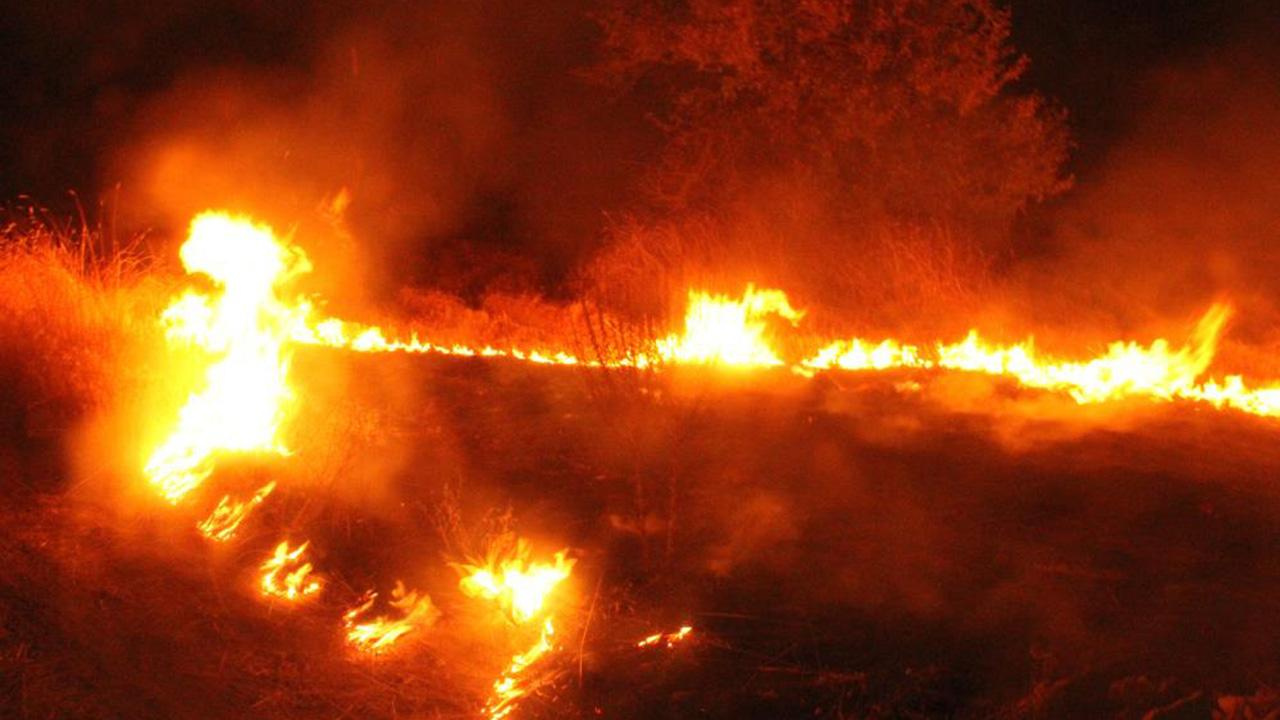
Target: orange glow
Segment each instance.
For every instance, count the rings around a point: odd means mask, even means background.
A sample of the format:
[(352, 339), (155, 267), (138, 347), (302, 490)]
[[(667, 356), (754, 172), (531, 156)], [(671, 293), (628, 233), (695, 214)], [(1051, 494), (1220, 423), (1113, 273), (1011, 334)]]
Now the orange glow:
[(244, 521), (275, 489), (276, 483), (272, 481), (262, 487), (247, 501), (233, 501), (230, 495), (224, 495), (215, 509), (210, 515), (198, 524), (198, 528), (207, 538), (224, 543), (233, 538), (239, 527)]
[(391, 648), (401, 637), (418, 629), (432, 625), (440, 615), (428, 595), (406, 590), (402, 582), (398, 581), (393, 590), (388, 605), (398, 613), (398, 617), (387, 615), (369, 617), (378, 595), (372, 591), (365, 594), (358, 605), (344, 615), (348, 642), (360, 650), (374, 654), (380, 654)]
[[(500, 607), (516, 625), (524, 624), (546, 611), (546, 600), (555, 588), (568, 578), (575, 561), (567, 558), (566, 551), (557, 552), (552, 563), (529, 562), (530, 549), (526, 541), (520, 538), (508, 553), (493, 551), (484, 565), (460, 564), (455, 566), (463, 575), (459, 587), (466, 596), (491, 601)], [(555, 627), (550, 616), (544, 618), (537, 642), (528, 650), (514, 656), (505, 671), (494, 683), (492, 696), (484, 711), (491, 720), (503, 719), (514, 709), (516, 701), (528, 693), (528, 688), (520, 683), (520, 676), (527, 668), (554, 649), (552, 642)]]
[[(211, 292), (187, 290), (162, 315), (168, 341), (192, 345), (209, 356), (202, 380), (178, 413), (176, 425), (145, 463), (145, 474), (165, 499), (175, 503), (210, 476), (215, 455), (231, 452), (288, 455), (282, 432), (295, 400), (288, 378), (291, 345), (304, 344), (366, 352), (404, 352), (507, 359), (538, 364), (649, 368), (684, 364), (767, 368), (788, 366), (801, 375), (838, 371), (942, 370), (1008, 377), (1025, 387), (1063, 393), (1082, 405), (1128, 398), (1195, 401), (1263, 416), (1280, 417), (1280, 383), (1251, 388), (1241, 377), (1205, 378), (1230, 311), (1225, 304), (1209, 308), (1186, 344), (1117, 342), (1095, 357), (1070, 361), (1038, 353), (1032, 340), (1006, 345), (987, 342), (973, 329), (962, 341), (918, 347), (892, 338), (873, 343), (859, 338), (829, 341), (807, 358), (787, 361), (771, 343), (770, 330), (797, 325), (804, 316), (781, 290), (747, 287), (740, 299), (690, 289), (682, 332), (654, 340), (650, 350), (620, 361), (584, 360), (561, 348), (523, 349), (433, 343), (413, 335), (406, 340), (390, 338), (381, 328), (314, 316), (312, 304), (301, 298), (287, 302), (278, 295), (289, 280), (311, 269), (304, 253), (247, 218), (207, 211), (194, 218), (180, 255), (188, 272), (207, 275), (218, 288)], [(566, 577), (572, 564), (560, 555), (552, 565), (526, 567), (521, 557), (500, 566), (472, 568), (463, 582), (464, 591), (479, 597), (501, 598), (514, 619), (532, 617), (548, 590)], [(225, 541), (270, 491), (271, 485), (243, 503), (226, 496), (200, 528), (207, 536)]]
[(323, 580), (313, 572), (313, 565), (304, 559), (309, 543), (305, 542), (290, 551), (288, 541), (283, 541), (275, 549), (272, 556), (262, 566), (261, 590), (264, 596), (290, 601), (297, 601), (318, 593), (322, 588)]
[(792, 308), (785, 293), (770, 289), (757, 290), (749, 284), (741, 300), (690, 290), (683, 336), (672, 335), (657, 342), (657, 354), (665, 362), (691, 364), (719, 364), (733, 366), (779, 366), (785, 364), (766, 341), (767, 318), (774, 315), (795, 325), (804, 314)]
[(549, 618), (544, 621), (538, 641), (528, 650), (513, 657), (511, 662), (500, 678), (494, 684), (492, 698), (484, 710), (491, 720), (500, 720), (508, 716), (514, 709), (518, 700), (528, 693), (528, 689), (520, 684), (520, 675), (528, 668), (553, 649), (552, 639), (554, 635), (554, 628), (552, 622)]
[(275, 295), (279, 284), (311, 268), (303, 252), (279, 243), (270, 229), (245, 218), (209, 211), (194, 218), (180, 255), (187, 272), (207, 275), (221, 290), (211, 295), (189, 289), (169, 306), (162, 316), (169, 341), (188, 343), (208, 353), (210, 359), (201, 384), (181, 407), (175, 428), (145, 463), (145, 474), (167, 500), (175, 503), (205, 480), (212, 471), (211, 457), (220, 452), (263, 452), (287, 455), (280, 429), (293, 398), (287, 382), (288, 361), (285, 332), (305, 310), (284, 305)]
[(512, 554), (505, 558), (490, 558), (485, 566), (461, 564), (457, 567), (465, 574), (460, 583), (461, 590), (466, 596), (494, 601), (519, 624), (530, 620), (541, 611), (547, 597), (555, 587), (568, 577), (576, 560), (566, 558), (566, 551), (557, 552), (550, 563), (529, 563), (529, 547), (525, 541), (519, 540)]

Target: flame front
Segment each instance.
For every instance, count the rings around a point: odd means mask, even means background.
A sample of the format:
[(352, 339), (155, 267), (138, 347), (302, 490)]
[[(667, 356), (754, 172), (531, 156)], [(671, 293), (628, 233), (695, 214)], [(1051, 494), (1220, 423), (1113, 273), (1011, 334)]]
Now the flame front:
[(493, 686), (493, 697), (485, 708), (490, 720), (500, 720), (508, 716), (514, 709), (518, 700), (528, 693), (528, 689), (520, 684), (520, 676), (527, 668), (535, 663), (554, 648), (552, 641), (554, 630), (551, 618), (544, 621), (538, 641), (528, 650), (513, 657), (508, 667)]
[[(1206, 378), (1230, 312), (1228, 305), (1213, 305), (1203, 316), (1186, 344), (1177, 346), (1160, 337), (1148, 345), (1116, 341), (1095, 357), (1063, 359), (1039, 353), (1032, 340), (1011, 344), (988, 343), (973, 329), (959, 342), (919, 346), (889, 338), (874, 343), (860, 338), (830, 341), (804, 359), (787, 358), (774, 346), (771, 331), (797, 325), (804, 316), (782, 291), (748, 286), (740, 299), (690, 289), (683, 330), (651, 341), (646, 350), (619, 361), (584, 360), (562, 348), (525, 349), (433, 343), (413, 335), (407, 340), (391, 338), (381, 328), (312, 316), (312, 305), (301, 298), (287, 303), (279, 297), (285, 284), (311, 267), (302, 251), (278, 239), (268, 227), (226, 213), (206, 212), (194, 218), (180, 256), (188, 272), (207, 276), (216, 287), (211, 293), (188, 289), (161, 314), (169, 342), (195, 347), (208, 358), (198, 384), (179, 411), (174, 428), (146, 459), (145, 475), (167, 501), (176, 504), (212, 475), (214, 458), (225, 453), (289, 454), (284, 431), (295, 401), (289, 380), (291, 347), (300, 344), (367, 352), (428, 353), (590, 367), (660, 368), (670, 365), (790, 368), (800, 374), (902, 370), (976, 373), (1008, 378), (1025, 387), (1061, 393), (1082, 405), (1131, 398), (1195, 401), (1266, 417), (1280, 417), (1280, 382), (1251, 388), (1242, 377)], [(528, 545), (522, 539), (505, 553), (492, 553), (484, 563), (457, 565), (463, 594), (495, 604), (516, 627), (539, 630), (536, 643), (513, 657), (495, 682), (485, 711), (492, 720), (504, 719), (530, 690), (525, 671), (555, 649), (555, 627), (547, 601), (569, 577), (575, 562), (562, 550), (547, 562), (532, 562)], [(430, 598), (397, 582), (381, 615), (374, 610), (378, 595), (370, 590), (343, 618), (347, 640), (354, 648), (375, 654), (387, 651), (406, 635), (433, 624), (440, 615)], [(319, 593), (325, 581), (306, 558), (307, 542), (293, 548), (285, 540), (261, 566), (261, 595), (293, 602)], [(228, 541), (277, 486), (269, 481), (244, 501), (227, 494), (198, 528), (210, 539)], [(637, 647), (673, 646), (690, 636), (691, 626), (669, 633), (656, 633), (637, 642)]]
[(310, 543), (306, 542), (291, 550), (287, 541), (283, 541), (275, 549), (272, 556), (261, 567), (263, 574), (261, 581), (261, 591), (264, 596), (291, 601), (296, 601), (318, 593), (322, 588), (323, 580), (313, 572), (313, 565), (304, 559)]
[(1104, 353), (1087, 360), (1064, 360), (1040, 355), (1031, 340), (1006, 346), (984, 341), (974, 329), (961, 342), (936, 345), (931, 354), (913, 345), (887, 340), (875, 345), (859, 339), (833, 342), (795, 368), (806, 373), (835, 369), (854, 371), (883, 370), (902, 368), (934, 368), (1009, 377), (1025, 387), (1064, 393), (1082, 405), (1136, 397), (1162, 401), (1177, 399), (1204, 402), (1261, 416), (1280, 417), (1280, 384), (1250, 388), (1240, 376), (1200, 380), (1211, 366), (1223, 328), (1230, 316), (1230, 306), (1216, 303), (1201, 317), (1187, 344), (1175, 349), (1162, 337), (1145, 346), (1132, 342), (1113, 342)]
[[(653, 341), (650, 349), (617, 361), (584, 360), (561, 348), (526, 349), (434, 343), (414, 335), (406, 340), (391, 338), (380, 328), (329, 318), (312, 318), (312, 304), (302, 300), (286, 303), (277, 295), (284, 283), (311, 268), (302, 251), (278, 240), (269, 228), (242, 217), (208, 211), (194, 218), (181, 253), (187, 271), (207, 275), (221, 290), (210, 294), (187, 290), (162, 314), (169, 340), (196, 346), (212, 357), (200, 385), (181, 409), (176, 426), (145, 463), (146, 475), (168, 501), (177, 502), (212, 473), (212, 456), (224, 452), (289, 453), (283, 439), (283, 424), (292, 410), (293, 394), (288, 383), (289, 349), (295, 343), (367, 352), (401, 352), (509, 359), (539, 364), (646, 368), (685, 364), (775, 368), (789, 364), (769, 340), (772, 317), (795, 326), (804, 316), (780, 290), (748, 286), (740, 299), (690, 289), (683, 330)], [(1031, 340), (1006, 346), (987, 342), (974, 329), (960, 342), (921, 347), (891, 339), (873, 342), (858, 338), (832, 341), (790, 367), (801, 375), (832, 371), (881, 371), (899, 369), (942, 369), (1010, 377), (1023, 386), (1065, 393), (1079, 403), (1095, 403), (1130, 397), (1192, 400), (1263, 416), (1280, 417), (1280, 383), (1251, 388), (1240, 376), (1204, 379), (1230, 310), (1217, 304), (1204, 315), (1189, 344), (1176, 349), (1164, 338), (1147, 345), (1114, 342), (1103, 354), (1083, 360), (1064, 360), (1040, 355)], [(470, 580), (476, 591), (495, 592), (502, 579), (480, 575)], [(536, 588), (502, 590), (536, 597)], [(230, 536), (211, 521), (210, 536)], [(233, 515), (236, 507), (220, 508), (215, 515)]]
[(758, 290), (749, 284), (741, 300), (697, 291), (689, 291), (683, 335), (672, 335), (657, 342), (657, 354), (664, 362), (694, 364), (718, 364), (734, 366), (777, 366), (785, 364), (766, 341), (767, 317), (777, 316), (795, 325), (804, 314), (792, 308), (785, 293), (771, 289)]
[(286, 345), (288, 330), (306, 310), (285, 305), (276, 296), (276, 288), (288, 279), (311, 268), (303, 252), (278, 242), (271, 230), (246, 218), (208, 211), (194, 218), (180, 255), (187, 272), (207, 275), (221, 290), (213, 295), (187, 290), (161, 315), (170, 341), (190, 343), (212, 355), (200, 386), (181, 408), (175, 428), (150, 457), (145, 466), (146, 475), (168, 501), (175, 503), (205, 480), (212, 471), (211, 457), (218, 452), (249, 452), (288, 453), (281, 436), (281, 427), (293, 398), (287, 380), (289, 357)]

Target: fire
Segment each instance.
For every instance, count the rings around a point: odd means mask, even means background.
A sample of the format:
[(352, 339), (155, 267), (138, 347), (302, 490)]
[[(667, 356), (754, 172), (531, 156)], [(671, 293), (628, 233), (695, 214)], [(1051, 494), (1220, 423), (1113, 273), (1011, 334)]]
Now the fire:
[[(211, 457), (220, 452), (288, 453), (281, 432), (294, 398), (288, 382), (289, 350), (296, 343), (367, 352), (431, 353), (467, 357), (504, 358), (531, 363), (592, 367), (652, 367), (685, 364), (780, 368), (790, 364), (770, 342), (770, 325), (778, 319), (795, 326), (804, 316), (781, 290), (748, 286), (740, 299), (690, 289), (683, 331), (655, 340), (651, 350), (620, 361), (588, 360), (557, 348), (526, 349), (434, 343), (412, 334), (407, 340), (389, 337), (381, 328), (330, 318), (312, 318), (312, 305), (304, 300), (285, 303), (278, 295), (283, 284), (311, 267), (302, 251), (276, 239), (270, 228), (241, 217), (207, 211), (194, 219), (181, 255), (188, 272), (206, 274), (222, 289), (214, 294), (186, 291), (162, 315), (170, 341), (192, 343), (212, 356), (203, 382), (180, 411), (177, 426), (146, 463), (146, 474), (170, 502), (176, 502), (212, 472)], [(890, 339), (873, 342), (858, 338), (832, 341), (790, 367), (798, 373), (937, 369), (1005, 376), (1026, 387), (1064, 393), (1083, 405), (1137, 396), (1162, 401), (1178, 399), (1202, 402), (1264, 416), (1280, 416), (1280, 384), (1251, 388), (1240, 376), (1204, 379), (1230, 310), (1217, 304), (1205, 314), (1188, 344), (1175, 348), (1163, 338), (1146, 345), (1117, 342), (1092, 359), (1066, 360), (1040, 354), (1031, 340), (1008, 345), (989, 343), (974, 330), (959, 342), (922, 347)], [(499, 578), (480, 575), (468, 581), (474, 592), (501, 592)], [(215, 516), (235, 515), (235, 506), (220, 507)]]
[(347, 639), (355, 648), (374, 654), (385, 652), (403, 636), (422, 627), (430, 627), (440, 615), (428, 595), (406, 590), (402, 581), (397, 581), (387, 605), (398, 612), (398, 617), (383, 615), (365, 619), (370, 613), (378, 596), (376, 592), (370, 591), (363, 596), (360, 603), (344, 615), (344, 623), (347, 628)]
[(323, 581), (318, 575), (313, 574), (313, 564), (303, 559), (310, 543), (306, 542), (291, 550), (287, 541), (282, 541), (275, 549), (272, 556), (262, 565), (261, 593), (266, 596), (291, 601), (299, 600), (318, 593), (322, 589)]
[(677, 643), (685, 639), (693, 630), (692, 626), (685, 625), (679, 628), (677, 631), (669, 633), (656, 633), (646, 637), (637, 643), (637, 648), (643, 648), (656, 646), (664, 642), (668, 648), (672, 647)]
[(893, 340), (885, 340), (877, 344), (872, 344), (855, 338), (847, 341), (836, 341), (823, 348), (814, 357), (801, 361), (800, 368), (811, 370), (827, 370), (835, 368), (852, 371), (867, 370), (885, 370), (893, 368), (920, 368), (929, 367), (931, 363), (922, 357), (918, 348), (911, 345), (903, 345)]
[(513, 711), (518, 700), (528, 693), (528, 689), (519, 683), (520, 676), (527, 668), (535, 663), (554, 648), (552, 641), (554, 630), (552, 622), (549, 618), (544, 621), (538, 641), (528, 650), (513, 657), (511, 662), (503, 674), (494, 684), (492, 698), (486, 707), (486, 711), (490, 720), (501, 720)]
[[(179, 410), (175, 427), (145, 461), (145, 475), (167, 501), (177, 503), (212, 475), (214, 458), (225, 453), (290, 454), (283, 433), (296, 398), (289, 381), (291, 349), (300, 344), (362, 352), (429, 353), (571, 366), (654, 368), (682, 364), (791, 369), (799, 374), (903, 370), (977, 373), (1008, 378), (1025, 387), (1061, 393), (1082, 405), (1131, 398), (1196, 401), (1262, 416), (1280, 417), (1280, 383), (1251, 388), (1240, 376), (1206, 378), (1231, 309), (1215, 304), (1202, 317), (1187, 342), (1177, 347), (1162, 337), (1147, 344), (1115, 341), (1097, 356), (1067, 360), (1041, 353), (1032, 340), (1009, 344), (991, 343), (972, 330), (959, 342), (917, 346), (891, 338), (873, 342), (858, 338), (830, 341), (805, 359), (786, 359), (773, 343), (774, 328), (798, 325), (804, 315), (781, 290), (747, 286), (740, 299), (690, 289), (683, 330), (654, 340), (649, 350), (619, 361), (581, 359), (567, 350), (440, 344), (416, 336), (396, 340), (379, 327), (314, 316), (312, 304), (300, 298), (287, 301), (280, 296), (286, 283), (311, 269), (305, 254), (248, 218), (208, 211), (194, 218), (180, 255), (188, 273), (207, 275), (216, 288), (210, 292), (187, 290), (161, 314), (168, 341), (198, 348), (208, 359), (199, 384)], [(517, 628), (538, 629), (537, 642), (511, 658), (494, 684), (485, 711), (492, 720), (506, 718), (530, 691), (525, 673), (555, 649), (555, 626), (548, 600), (569, 577), (576, 561), (562, 550), (547, 561), (532, 561), (528, 543), (519, 540), (502, 552), (492, 552), (483, 564), (459, 564), (461, 593), (496, 605)], [(434, 624), (440, 614), (430, 599), (397, 581), (382, 614), (374, 613), (378, 595), (370, 590), (343, 617), (347, 640), (354, 648), (375, 654), (389, 651), (403, 636)], [(260, 567), (262, 595), (295, 602), (320, 592), (325, 582), (306, 558), (309, 542), (293, 547), (285, 540)], [(228, 541), (277, 486), (271, 481), (243, 501), (226, 494), (198, 528), (212, 540)], [(673, 647), (692, 635), (688, 624), (671, 633), (655, 633), (635, 643), (637, 648)]]
[(426, 341), (413, 334), (407, 340), (389, 339), (381, 328), (329, 318), (311, 324), (303, 323), (294, 328), (292, 340), (299, 343), (370, 353), (402, 352), (416, 354), (435, 354), (464, 357), (505, 358), (538, 364), (603, 366), (599, 362), (581, 360), (576, 356), (562, 350), (506, 348), (497, 348), (490, 345), (475, 347), (460, 344), (444, 345)]
[(465, 595), (494, 601), (519, 624), (530, 620), (541, 611), (547, 597), (556, 586), (568, 578), (575, 561), (567, 558), (566, 551), (557, 552), (550, 563), (530, 563), (528, 559), (530, 551), (526, 541), (520, 540), (509, 558), (491, 558), (486, 566), (460, 564), (458, 569), (467, 574), (460, 580), (460, 588)]
[(1128, 396), (1147, 396), (1164, 399), (1184, 396), (1196, 386), (1196, 379), (1205, 372), (1213, 357), (1219, 335), (1231, 312), (1226, 305), (1214, 305), (1200, 320), (1189, 344), (1173, 351), (1162, 338), (1145, 347), (1132, 343), (1112, 343), (1104, 355), (1082, 362), (1055, 361), (1038, 358), (1031, 341), (1005, 348), (987, 345), (972, 331), (962, 343), (938, 348), (938, 365), (943, 368), (1014, 376), (1021, 384), (1030, 387), (1063, 391), (1080, 403), (1098, 402)]
[[(566, 551), (557, 552), (552, 563), (529, 562), (530, 549), (526, 541), (519, 539), (509, 554), (493, 551), (485, 565), (460, 564), (455, 566), (464, 575), (460, 581), (460, 588), (465, 595), (494, 602), (518, 625), (528, 622), (545, 611), (546, 600), (555, 588), (568, 578), (576, 560), (567, 558)], [(525, 670), (555, 648), (552, 641), (555, 632), (552, 617), (546, 616), (543, 621), (538, 640), (527, 651), (515, 655), (502, 675), (495, 681), (491, 699), (484, 709), (491, 720), (503, 719), (514, 709), (516, 701), (528, 693), (529, 689), (520, 683), (520, 677)]]
[(277, 485), (273, 480), (262, 487), (247, 501), (233, 501), (230, 495), (224, 495), (213, 512), (197, 526), (206, 537), (223, 543), (233, 538), (239, 527), (244, 521), (271, 493)]
[(961, 342), (936, 345), (931, 354), (917, 347), (888, 340), (875, 345), (856, 339), (830, 344), (797, 366), (797, 371), (808, 372), (838, 369), (855, 371), (903, 368), (932, 368), (1010, 377), (1025, 387), (1064, 393), (1082, 405), (1136, 397), (1160, 401), (1181, 400), (1203, 402), (1261, 416), (1280, 417), (1280, 384), (1249, 388), (1240, 376), (1231, 375), (1222, 380), (1201, 378), (1208, 370), (1231, 310), (1227, 304), (1214, 304), (1199, 320), (1187, 344), (1175, 349), (1162, 337), (1145, 346), (1135, 342), (1113, 342), (1103, 354), (1084, 360), (1064, 360), (1039, 354), (1032, 340), (1005, 346), (984, 341), (974, 329)]
[(779, 317), (795, 325), (804, 314), (791, 306), (785, 293), (771, 289), (758, 290), (748, 284), (741, 300), (690, 290), (688, 297), (684, 335), (672, 335), (657, 342), (657, 354), (664, 362), (694, 364), (718, 364), (734, 366), (779, 366), (785, 364), (766, 341), (767, 317)]
[(280, 430), (293, 398), (287, 379), (289, 360), (286, 331), (306, 309), (283, 304), (275, 294), (281, 283), (311, 268), (303, 252), (278, 242), (271, 229), (244, 218), (217, 212), (204, 212), (193, 219), (180, 256), (187, 272), (207, 275), (221, 290), (212, 295), (189, 289), (161, 315), (170, 341), (192, 343), (212, 356), (200, 386), (180, 410), (175, 429), (151, 455), (145, 466), (146, 475), (166, 499), (174, 503), (203, 482), (212, 471), (211, 458), (219, 452), (263, 452), (288, 455)]

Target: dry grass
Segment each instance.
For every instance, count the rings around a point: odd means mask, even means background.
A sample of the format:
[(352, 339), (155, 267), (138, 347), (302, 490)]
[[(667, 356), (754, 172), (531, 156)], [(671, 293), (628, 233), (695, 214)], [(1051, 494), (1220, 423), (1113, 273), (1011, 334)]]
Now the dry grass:
[[(1141, 433), (1101, 430), (1012, 451), (996, 443), (985, 418), (952, 415), (892, 392), (821, 385), (692, 392), (667, 403), (590, 403), (576, 370), (463, 360), (325, 354), (298, 358), (299, 381), (321, 384), (307, 363), (350, 363), (326, 392), (307, 386), (308, 419), (328, 413), (334, 428), (300, 422), (314, 438), (275, 473), (318, 474), (311, 486), (288, 481), (234, 544), (212, 548), (170, 516), (138, 514), (126, 528), (63, 493), (24, 495), (0, 508), (0, 717), (168, 718), (474, 717), (504, 660), (523, 646), (498, 628), (460, 594), (444, 559), (473, 555), (513, 528), (549, 547), (574, 547), (576, 587), (557, 618), (566, 646), (538, 670), (549, 678), (517, 711), (523, 717), (702, 717), (1172, 717), (1183, 711), (1229, 718), (1266, 717), (1275, 711), (1276, 643), (1258, 628), (1275, 615), (1277, 570), (1266, 551), (1276, 541), (1273, 430), (1251, 419), (1168, 409), (1168, 420)], [(0, 257), (0, 340), (7, 444), (29, 446), (32, 428), (57, 436), (77, 416), (146, 381), (148, 366), (132, 353), (170, 289), (146, 277), (145, 254), (103, 243), (104, 234), (24, 216), (6, 226)], [(712, 235), (694, 236), (689, 256), (662, 256), (640, 229), (591, 297), (595, 319), (533, 297), (494, 296), (477, 309), (426, 293), (406, 301), (423, 329), (443, 328), (467, 339), (532, 345), (577, 335), (588, 349), (669, 323), (666, 295), (697, 279)], [(411, 649), (377, 660), (354, 658), (342, 645), (340, 617), (355, 595), (399, 578), (432, 594), (445, 618)], [(247, 579), (282, 531), (309, 538), (331, 586), (314, 606), (294, 612), (260, 602)], [(638, 652), (636, 638), (688, 622), (698, 626), (688, 650)], [(931, 266), (941, 297), (955, 272)], [(899, 250), (903, 267), (923, 265), (909, 243)], [(315, 489), (319, 482), (344, 487), (347, 495)], [(386, 498), (373, 502), (374, 477)]]
[(654, 225), (629, 220), (613, 226), (609, 245), (581, 271), (577, 287), (587, 302), (634, 331), (649, 332), (655, 327), (668, 328), (680, 315), (688, 289), (704, 289), (737, 294), (748, 284), (785, 290), (796, 304), (808, 311), (805, 328), (837, 335), (855, 333), (936, 335), (957, 319), (971, 316), (992, 281), (992, 260), (976, 245), (941, 225), (878, 224), (856, 230), (826, 234), (812, 229), (793, 236), (767, 222), (746, 220), (730, 225), (704, 217)]
[(7, 350), (0, 355), (0, 382), (27, 419), (29, 432), (54, 432), (89, 410), (109, 402), (123, 386), (145, 382), (146, 367), (131, 361), (140, 341), (156, 339), (155, 314), (167, 293), (164, 285), (148, 275), (149, 259), (139, 241), (118, 242), (111, 234), (84, 224), (68, 224), (30, 210), (23, 214), (11, 214), (0, 227), (0, 345)]

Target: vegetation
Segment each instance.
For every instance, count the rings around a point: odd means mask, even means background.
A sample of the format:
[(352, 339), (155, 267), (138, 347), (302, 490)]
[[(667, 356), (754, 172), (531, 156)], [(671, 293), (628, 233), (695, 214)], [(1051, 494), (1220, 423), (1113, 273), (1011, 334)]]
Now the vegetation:
[(661, 160), (647, 171), (648, 199), (619, 230), (621, 242), (586, 275), (605, 285), (609, 265), (646, 263), (642, 254), (663, 253), (662, 263), (674, 271), (677, 264), (700, 266), (710, 258), (722, 273), (791, 287), (853, 314), (890, 313), (890, 321), (918, 316), (922, 305), (941, 306), (986, 280), (991, 262), (1009, 249), (1011, 223), (1028, 204), (1053, 196), (1069, 184), (1060, 172), (1069, 146), (1063, 111), (1036, 94), (1019, 89), (1016, 82), (1028, 62), (1009, 45), (1010, 15), (990, 0), (884, 0), (862, 3), (822, 0), (786, 4), (767, 0), (692, 0), (664, 3), (617, 0), (598, 16), (607, 53), (589, 76), (617, 93), (639, 96), (668, 139)]
[(141, 345), (158, 339), (154, 318), (167, 296), (167, 288), (159, 277), (147, 273), (151, 262), (139, 241), (119, 242), (102, 228), (63, 221), (32, 209), (10, 213), (0, 226), (0, 346), (5, 349), (0, 355), (0, 421), (16, 425), (10, 429), (39, 436), (58, 436), (89, 412), (117, 400), (123, 387), (137, 387), (146, 380), (148, 364), (141, 362)]

